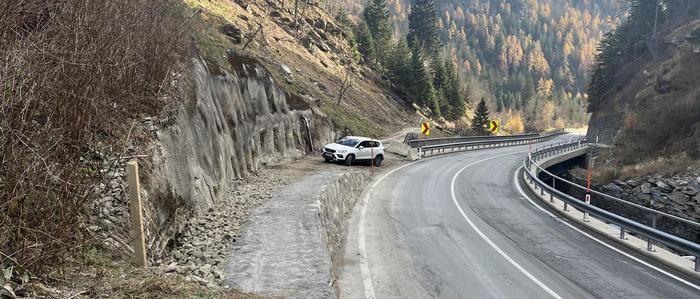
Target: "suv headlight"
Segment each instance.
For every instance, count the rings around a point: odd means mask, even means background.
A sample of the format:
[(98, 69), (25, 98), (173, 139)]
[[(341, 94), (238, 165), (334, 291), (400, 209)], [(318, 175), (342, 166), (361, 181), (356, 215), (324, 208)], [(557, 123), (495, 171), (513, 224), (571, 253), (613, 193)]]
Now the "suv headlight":
[(335, 152), (340, 153), (345, 153), (348, 151), (346, 150), (338, 150)]

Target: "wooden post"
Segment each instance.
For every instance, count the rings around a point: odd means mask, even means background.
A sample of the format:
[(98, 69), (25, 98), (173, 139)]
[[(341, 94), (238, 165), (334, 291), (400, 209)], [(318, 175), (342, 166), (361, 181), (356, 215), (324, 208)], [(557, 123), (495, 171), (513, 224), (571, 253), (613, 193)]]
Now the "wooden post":
[(133, 246), (135, 253), (135, 261), (138, 266), (143, 268), (147, 267), (147, 260), (143, 222), (142, 203), (138, 170), (138, 163), (135, 161), (131, 161), (127, 163), (127, 171), (128, 185), (130, 197), (130, 210), (132, 226), (131, 235), (133, 242)]

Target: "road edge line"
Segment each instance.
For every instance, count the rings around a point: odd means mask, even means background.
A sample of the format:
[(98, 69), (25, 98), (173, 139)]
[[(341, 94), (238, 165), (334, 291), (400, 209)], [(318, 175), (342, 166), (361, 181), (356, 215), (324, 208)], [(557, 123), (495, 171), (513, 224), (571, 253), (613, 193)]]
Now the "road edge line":
[[(530, 203), (553, 218), (578, 232), (602, 245), (635, 261), (649, 268), (665, 275), (694, 289), (700, 290), (700, 286), (666, 271), (643, 260), (619, 249), (599, 239), (568, 222), (561, 219), (548, 210), (537, 204), (526, 194), (521, 186), (518, 178), (518, 174), (523, 172), (523, 168), (521, 165), (515, 173), (514, 178), (516, 186), (520, 194), (526, 198)], [(598, 231), (594, 228), (588, 226), (572, 216), (565, 213), (559, 213), (557, 209), (555, 208), (558, 214), (562, 215), (568, 219), (585, 226), (590, 229), (604, 236), (606, 236), (605, 232)], [(642, 253), (641, 254), (674, 269), (684, 272), (683, 269), (679, 269), (673, 265), (662, 260), (652, 255)], [(626, 243), (615, 240), (612, 241), (636, 252), (639, 252), (636, 247), (633, 247)], [(528, 185), (529, 189), (534, 192), (530, 186)], [(606, 237), (609, 241), (611, 238)], [(542, 199), (539, 196), (540, 202)]]
[(429, 159), (423, 159), (411, 162), (391, 170), (374, 181), (366, 191), (360, 203), (361, 206), (360, 211), (360, 217), (358, 226), (358, 242), (359, 260), (366, 299), (374, 299), (376, 298), (374, 290), (373, 282), (367, 258), (366, 244), (365, 237), (365, 232), (364, 228), (366, 220), (366, 214), (367, 208), (371, 195), (378, 185), (388, 176), (406, 167), (407, 167)]

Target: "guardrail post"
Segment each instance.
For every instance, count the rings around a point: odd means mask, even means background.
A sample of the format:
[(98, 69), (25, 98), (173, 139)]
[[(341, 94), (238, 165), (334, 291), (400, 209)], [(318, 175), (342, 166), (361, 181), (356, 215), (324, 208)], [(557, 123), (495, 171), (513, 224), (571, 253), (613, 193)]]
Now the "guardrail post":
[(620, 234), (619, 238), (623, 240), (625, 240), (626, 239), (625, 234), (625, 229), (624, 227), (620, 227)]
[(694, 271), (699, 272), (700, 272), (700, 256), (696, 256), (695, 258), (695, 262)]
[(568, 208), (568, 203), (564, 201), (563, 202), (563, 211), (567, 212), (569, 211)]
[[(647, 247), (647, 251), (655, 251), (653, 248), (653, 241), (649, 236), (648, 238)], [(656, 214), (652, 214), (652, 228), (656, 229), (657, 224), (656, 226), (658, 215)]]
[[(555, 187), (556, 177), (552, 176), (552, 188), (556, 190)], [(550, 192), (550, 203), (554, 203), (554, 198), (553, 193), (555, 192)]]

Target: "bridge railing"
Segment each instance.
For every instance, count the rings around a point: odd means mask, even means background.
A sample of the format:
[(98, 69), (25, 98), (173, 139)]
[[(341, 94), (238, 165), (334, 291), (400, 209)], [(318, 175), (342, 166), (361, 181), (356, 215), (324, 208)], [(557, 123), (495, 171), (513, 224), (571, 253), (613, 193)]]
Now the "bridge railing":
[[(559, 135), (566, 134), (563, 132), (554, 132), (556, 133), (540, 134), (514, 135), (510, 136), (491, 136), (483, 141), (479, 136), (476, 141), (471, 138), (441, 138), (439, 142), (431, 142), (437, 144), (427, 145), (422, 145), (418, 146), (418, 152), (421, 157), (425, 155), (455, 151), (490, 148), (516, 145), (520, 145), (545, 141), (553, 138)], [(441, 143), (447, 140), (451, 140), (453, 142), (445, 143)], [(427, 139), (427, 141), (433, 141), (439, 139)]]
[[(634, 203), (591, 189), (589, 194), (597, 199), (617, 204), (636, 211), (631, 213), (624, 213), (627, 217), (609, 211), (596, 205), (605, 205), (604, 201), (595, 205), (555, 189), (565, 183), (568, 187), (581, 190), (584, 195), (588, 188), (555, 175), (545, 169), (537, 162), (542, 161), (550, 157), (589, 147), (587, 140), (582, 139), (539, 147), (529, 153), (524, 162), (524, 169), (526, 178), (535, 188), (540, 190), (541, 196), (548, 192), (550, 202), (554, 203), (556, 199), (563, 202), (564, 211), (568, 211), (568, 205), (584, 213), (584, 222), (589, 214), (605, 222), (614, 224), (620, 228), (620, 239), (625, 239), (626, 232), (632, 232), (642, 236), (647, 239), (647, 251), (654, 251), (652, 243), (657, 242), (680, 252), (695, 256), (695, 271), (700, 271), (700, 244), (677, 236), (669, 232), (658, 229), (662, 219), (667, 225), (671, 222), (695, 229), (700, 230), (700, 223), (695, 222)], [(629, 219), (634, 214), (647, 214), (647, 222)], [(552, 179), (551, 185), (538, 178), (542, 172)]]

